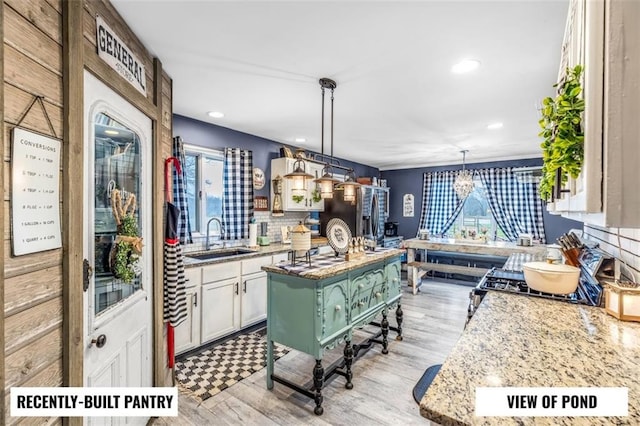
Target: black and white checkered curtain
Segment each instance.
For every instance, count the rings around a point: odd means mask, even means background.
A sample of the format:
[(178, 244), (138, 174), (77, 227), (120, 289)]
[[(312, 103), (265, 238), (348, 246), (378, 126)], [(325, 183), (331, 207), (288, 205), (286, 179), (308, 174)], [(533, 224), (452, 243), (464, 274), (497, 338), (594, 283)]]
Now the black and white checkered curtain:
[(434, 172), (424, 173), (422, 205), (418, 234), (421, 229), (428, 229), (431, 234), (438, 235), (445, 234), (452, 225), (462, 210), (464, 204), (464, 200), (459, 200), (453, 188), (453, 184), (457, 175), (458, 171), (442, 171)]
[(225, 148), (224, 157), (224, 185), (223, 214), (224, 234), (223, 239), (230, 240), (235, 240), (249, 237), (249, 222), (253, 214), (253, 171), (252, 151), (235, 148)]
[(538, 194), (537, 182), (519, 182), (512, 168), (491, 168), (477, 171), (486, 190), (489, 206), (496, 222), (510, 241), (516, 241), (519, 233), (530, 233), (534, 239), (538, 239), (545, 244), (545, 234), (543, 216), (543, 203)]
[(177, 229), (178, 237), (181, 244), (193, 243), (189, 218), (186, 188), (185, 153), (183, 143), (180, 137), (173, 137), (172, 155), (180, 161), (181, 169), (181, 173), (178, 173), (176, 168), (173, 168), (173, 202), (180, 212)]

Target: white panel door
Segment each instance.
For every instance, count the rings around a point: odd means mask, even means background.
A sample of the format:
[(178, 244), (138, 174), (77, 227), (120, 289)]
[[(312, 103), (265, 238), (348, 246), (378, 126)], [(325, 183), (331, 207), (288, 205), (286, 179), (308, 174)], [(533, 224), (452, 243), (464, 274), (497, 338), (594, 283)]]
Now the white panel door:
[(245, 327), (252, 324), (260, 321), (266, 319), (267, 315), (267, 275), (264, 271), (259, 273), (253, 274), (247, 276), (243, 276), (243, 286), (241, 298), (241, 327)]
[(239, 329), (239, 299), (240, 283), (237, 278), (230, 279), (202, 285), (201, 294), (202, 298), (201, 313), (201, 343), (205, 343), (235, 331)]
[[(84, 385), (90, 387), (152, 387), (152, 264), (151, 250), (153, 246), (151, 201), (152, 187), (152, 124), (150, 119), (85, 70), (84, 85), (84, 197), (85, 201), (84, 226), (85, 231), (84, 254), (94, 272), (84, 298)], [(117, 245), (116, 236), (132, 232), (137, 227), (137, 234), (144, 240), (144, 248), (135, 263), (135, 252), (111, 250)], [(146, 424), (148, 419), (141, 417), (119, 418), (86, 418), (86, 424)], [(114, 190), (118, 190), (123, 200), (123, 205), (130, 204), (128, 217), (117, 224), (118, 220), (112, 209), (112, 200), (117, 199)]]

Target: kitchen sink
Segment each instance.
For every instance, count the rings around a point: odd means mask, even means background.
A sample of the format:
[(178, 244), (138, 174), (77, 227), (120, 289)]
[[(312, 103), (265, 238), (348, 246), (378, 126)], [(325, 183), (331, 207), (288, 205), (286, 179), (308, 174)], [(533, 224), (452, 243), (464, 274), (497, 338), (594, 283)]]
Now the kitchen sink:
[(251, 249), (241, 248), (234, 248), (232, 249), (224, 249), (211, 251), (192, 255), (188, 254), (185, 256), (187, 257), (199, 260), (208, 260), (222, 258), (233, 257), (246, 254), (252, 253), (256, 253), (256, 251)]

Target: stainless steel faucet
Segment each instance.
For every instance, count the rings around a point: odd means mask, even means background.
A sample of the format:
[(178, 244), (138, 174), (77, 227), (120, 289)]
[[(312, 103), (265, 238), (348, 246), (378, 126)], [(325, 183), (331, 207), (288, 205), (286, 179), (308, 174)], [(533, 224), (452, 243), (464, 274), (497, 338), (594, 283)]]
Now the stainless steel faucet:
[[(216, 217), (213, 217), (208, 220), (206, 228), (206, 233), (205, 250), (209, 250), (211, 246), (210, 241), (210, 235), (209, 231), (210, 227), (210, 222), (215, 221), (218, 223), (221, 237), (224, 235), (224, 228), (222, 223), (220, 219)], [(223, 245), (224, 247), (224, 243), (223, 241)]]

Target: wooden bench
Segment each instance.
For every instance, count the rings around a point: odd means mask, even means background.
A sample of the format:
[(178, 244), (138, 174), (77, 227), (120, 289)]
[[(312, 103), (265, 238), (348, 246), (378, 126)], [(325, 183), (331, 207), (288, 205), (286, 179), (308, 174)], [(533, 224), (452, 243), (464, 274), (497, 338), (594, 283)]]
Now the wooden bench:
[(485, 275), (489, 269), (470, 266), (452, 265), (439, 263), (414, 261), (407, 263), (409, 273), (413, 275), (408, 281), (413, 284), (413, 292), (415, 295), (421, 283), (420, 281), (422, 277), (430, 271), (466, 275), (477, 277), (481, 277)]

